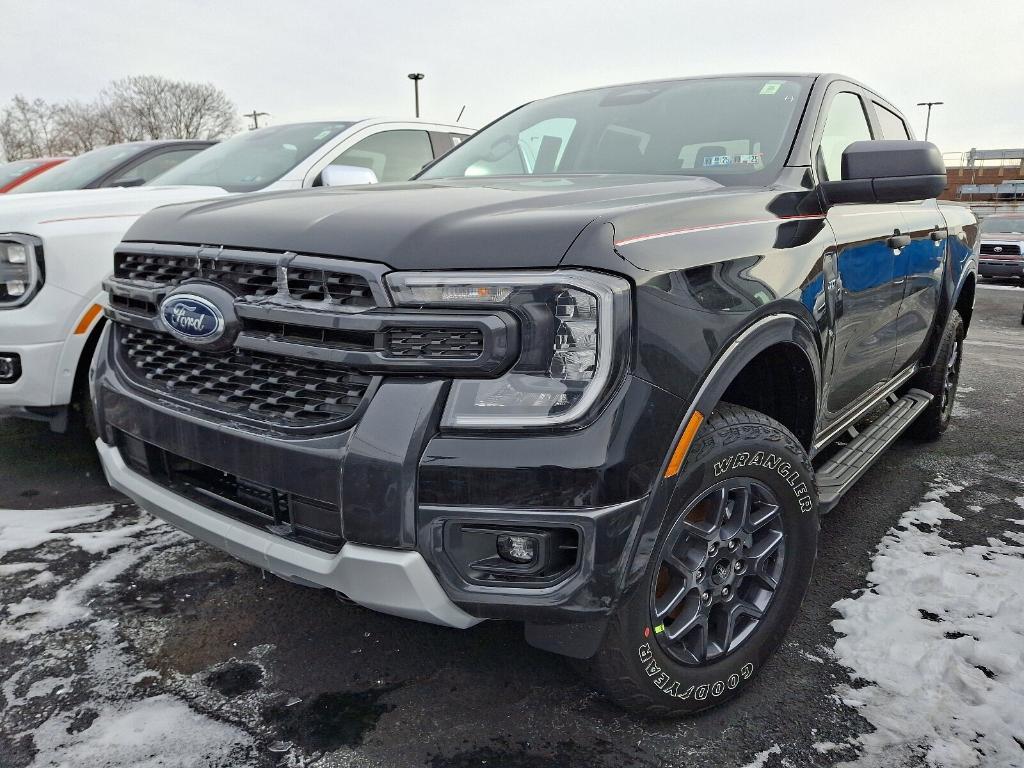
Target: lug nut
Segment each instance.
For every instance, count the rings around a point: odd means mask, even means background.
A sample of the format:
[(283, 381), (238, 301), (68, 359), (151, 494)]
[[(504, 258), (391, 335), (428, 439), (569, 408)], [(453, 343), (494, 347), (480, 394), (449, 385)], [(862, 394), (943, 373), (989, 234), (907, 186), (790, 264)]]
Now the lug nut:
[(728, 542), (728, 550), (733, 551), (737, 548), (738, 544), (739, 543), (735, 539)]
[(705, 574), (704, 568), (698, 568), (694, 575), (696, 581), (698, 582), (703, 581)]
[(738, 573), (743, 571), (745, 567), (745, 564), (743, 560), (737, 560), (734, 564), (734, 570)]
[(731, 590), (729, 586), (727, 585), (722, 588), (721, 593), (723, 598), (727, 598), (731, 595)]
[(710, 592), (704, 592), (701, 597), (702, 602), (706, 604), (710, 604), (712, 597)]
[(717, 554), (720, 545), (716, 542), (712, 542), (708, 547), (708, 551), (709, 555), (713, 557)]

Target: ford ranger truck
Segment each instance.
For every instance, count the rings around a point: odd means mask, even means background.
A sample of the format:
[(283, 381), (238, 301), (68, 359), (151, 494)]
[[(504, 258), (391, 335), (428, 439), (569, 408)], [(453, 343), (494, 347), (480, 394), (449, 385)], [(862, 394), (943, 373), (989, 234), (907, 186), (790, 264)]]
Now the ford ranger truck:
[[(102, 280), (111, 272), (110, 255), (131, 224), (144, 213), (160, 205), (263, 190), (284, 190), (407, 179), (470, 133), (469, 129), (420, 121), (372, 119), (278, 125), (241, 133), (200, 152), (211, 143), (153, 142), (106, 147), (76, 158), (20, 187), (35, 193), (4, 195), (0, 200), (0, 415), (46, 421), (56, 433), (67, 429), (71, 409), (80, 410), (90, 425), (87, 369), (104, 324)], [(101, 164), (110, 183), (128, 185), (121, 188), (53, 191), (98, 172)]]
[(336, 591), (367, 608), (461, 629), (488, 619), (522, 622), (529, 644), (573, 658), (613, 701), (642, 714), (690, 713), (731, 699), (764, 667), (797, 613), (814, 565), (819, 520), (902, 432), (936, 439), (950, 422), (975, 288), (977, 223), (967, 208), (936, 204), (946, 176), (938, 149), (914, 139), (898, 109), (868, 87), (842, 76), (768, 74), (648, 82), (582, 91), (528, 103), (494, 122), (407, 183), (274, 194), (160, 208), (136, 221), (115, 253), (106, 332), (92, 378), (102, 460), (109, 482), (158, 517), (254, 566), (295, 582)]

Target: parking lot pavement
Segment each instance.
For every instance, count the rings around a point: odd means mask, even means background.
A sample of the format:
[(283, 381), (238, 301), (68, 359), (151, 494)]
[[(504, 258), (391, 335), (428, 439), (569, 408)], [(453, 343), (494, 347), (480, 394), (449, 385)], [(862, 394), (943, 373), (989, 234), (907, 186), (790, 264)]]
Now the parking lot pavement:
[(823, 766), (854, 760), (862, 765), (1021, 764), (1024, 727), (1021, 660), (1024, 517), (1024, 328), (1019, 324), (1024, 291), (980, 289), (966, 353), (956, 420), (942, 441), (924, 446), (902, 439), (823, 521), (817, 571), (801, 615), (780, 651), (736, 702), (682, 722), (648, 722), (624, 714), (587, 689), (561, 659), (527, 647), (518, 626), (492, 622), (461, 633), (377, 614), (265, 575), (156, 522), (107, 490), (84, 435), (51, 436), (41, 424), (0, 423), (0, 766), (382, 766), (575, 768), (585, 766)]

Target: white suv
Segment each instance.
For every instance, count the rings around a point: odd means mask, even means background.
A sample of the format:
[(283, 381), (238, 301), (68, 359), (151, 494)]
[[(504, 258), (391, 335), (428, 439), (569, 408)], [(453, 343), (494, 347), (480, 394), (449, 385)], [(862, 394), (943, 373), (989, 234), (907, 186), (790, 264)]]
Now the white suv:
[(134, 220), (157, 206), (262, 190), (289, 190), (325, 185), (404, 181), (473, 132), (469, 128), (408, 120), (366, 119), (362, 120), (285, 124), (242, 133), (198, 154), (144, 186), (4, 196), (0, 201), (0, 414), (48, 421), (54, 432), (66, 429), (70, 403), (88, 404), (86, 377), (88, 365), (103, 322), (104, 293), (100, 284), (112, 268), (112, 252)]

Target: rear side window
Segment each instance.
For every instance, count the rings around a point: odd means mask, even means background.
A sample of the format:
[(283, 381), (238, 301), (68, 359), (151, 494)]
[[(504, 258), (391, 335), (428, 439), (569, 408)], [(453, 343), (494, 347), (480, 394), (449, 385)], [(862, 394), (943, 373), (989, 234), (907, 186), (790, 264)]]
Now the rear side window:
[(834, 97), (829, 107), (817, 154), (818, 169), (824, 180), (840, 180), (842, 152), (852, 143), (873, 138), (860, 96), (850, 92), (840, 92)]
[(909, 140), (910, 136), (903, 119), (882, 105), (875, 102), (874, 104), (882, 134), (881, 138), (889, 140)]

